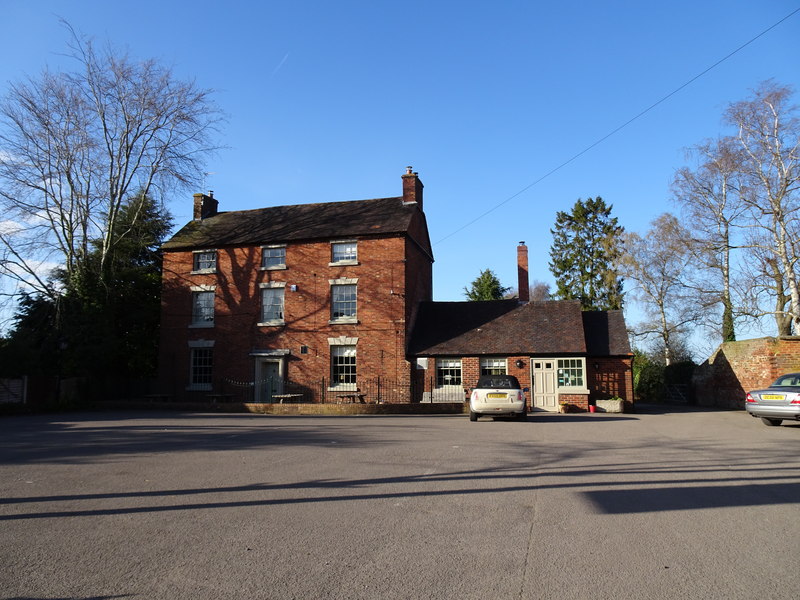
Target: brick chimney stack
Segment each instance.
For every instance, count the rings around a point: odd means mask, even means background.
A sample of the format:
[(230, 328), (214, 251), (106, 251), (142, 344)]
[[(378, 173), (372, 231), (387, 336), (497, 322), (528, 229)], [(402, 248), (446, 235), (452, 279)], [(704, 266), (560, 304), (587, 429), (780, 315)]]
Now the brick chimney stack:
[(529, 302), (530, 300), (528, 261), (528, 249), (524, 241), (520, 241), (517, 250), (518, 276), (518, 298), (520, 302)]
[(408, 165), (406, 174), (402, 175), (403, 185), (403, 204), (409, 204), (416, 203), (421, 211), (423, 207), (423, 184), (419, 179), (417, 173), (412, 171), (412, 167)]
[(194, 220), (201, 220), (217, 214), (218, 210), (218, 200), (214, 199), (213, 195), (213, 191), (209, 191), (208, 195), (201, 193), (194, 194), (194, 207), (193, 216)]

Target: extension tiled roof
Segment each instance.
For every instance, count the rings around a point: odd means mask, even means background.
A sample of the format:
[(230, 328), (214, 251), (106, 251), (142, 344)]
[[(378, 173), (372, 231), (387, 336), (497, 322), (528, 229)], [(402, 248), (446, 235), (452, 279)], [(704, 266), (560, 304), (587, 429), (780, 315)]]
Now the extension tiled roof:
[[(515, 299), (477, 302), (425, 302), (421, 304), (409, 346), (409, 353), (413, 355), (463, 356), (468, 355), (555, 354), (585, 354), (588, 350), (583, 317), (579, 301), (540, 301), (521, 304)], [(590, 319), (592, 348), (602, 348), (602, 319)], [(618, 333), (606, 334), (606, 339), (613, 339), (615, 348), (618, 344)], [(620, 316), (622, 334), (627, 339), (624, 323)], [(620, 324), (615, 317), (614, 325)]]
[[(381, 234), (402, 233), (407, 232), (415, 216), (425, 217), (415, 204), (404, 204), (402, 197), (278, 206), (251, 210), (221, 212), (206, 218), (189, 222), (161, 247), (165, 250), (186, 250), (196, 248), (244, 245)], [(417, 240), (424, 246), (430, 251), (430, 240)]]
[(588, 355), (597, 356), (615, 356), (632, 354), (623, 313), (619, 310), (612, 311), (586, 311), (582, 313)]

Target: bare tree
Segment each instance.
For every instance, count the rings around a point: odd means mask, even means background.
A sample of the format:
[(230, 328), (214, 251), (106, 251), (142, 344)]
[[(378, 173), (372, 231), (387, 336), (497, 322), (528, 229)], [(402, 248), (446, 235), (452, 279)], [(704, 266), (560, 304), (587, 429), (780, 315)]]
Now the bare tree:
[(529, 296), (531, 301), (546, 301), (551, 300), (551, 289), (550, 284), (539, 280), (534, 280), (529, 286)]
[(636, 334), (649, 339), (655, 338), (657, 346), (664, 350), (664, 364), (669, 365), (673, 358), (673, 349), (689, 325), (697, 321), (699, 316), (691, 299), (691, 292), (685, 284), (689, 248), (686, 242), (688, 233), (675, 216), (665, 213), (654, 220), (643, 237), (636, 233), (627, 233), (624, 240), (625, 251), (620, 261), (620, 273), (633, 285), (632, 294), (641, 303), (648, 320), (635, 327)]
[(211, 139), (223, 117), (211, 100), (211, 91), (197, 88), (194, 82), (177, 80), (172, 71), (153, 60), (138, 61), (107, 46), (100, 49), (65, 23), (71, 37), (69, 56), (75, 60), (76, 70), (69, 72), (44, 71), (40, 77), (12, 85), (0, 105), (0, 200), (5, 220), (0, 223), (0, 272), (44, 295), (56, 295), (43, 267), (63, 267), (68, 282), (84, 266), (91, 239), (99, 243), (99, 278), (102, 282), (106, 263), (115, 243), (125, 238), (125, 232), (116, 231), (121, 204), (134, 193), (163, 200), (165, 192), (198, 184), (207, 154), (214, 149)]
[[(793, 105), (791, 88), (768, 81), (761, 84), (750, 99), (732, 104), (726, 112), (726, 120), (737, 128), (737, 138), (742, 151), (742, 176), (746, 178), (749, 189), (742, 197), (750, 216), (749, 244), (766, 268), (762, 269), (774, 285), (777, 298), (775, 316), (780, 331), (788, 315), (794, 334), (800, 335), (800, 216), (800, 114), (797, 105)], [(788, 305), (781, 299), (788, 296)]]
[(695, 290), (697, 302), (704, 309), (721, 305), (722, 315), (719, 329), (723, 341), (735, 341), (735, 309), (732, 288), (732, 253), (741, 242), (736, 241), (736, 228), (743, 226), (745, 206), (741, 199), (744, 188), (741, 172), (742, 157), (738, 141), (729, 137), (702, 143), (690, 149), (687, 154), (698, 163), (695, 168), (684, 167), (677, 171), (672, 186), (674, 198), (681, 208), (690, 235), (687, 239), (689, 252), (698, 276), (694, 281), (687, 280), (685, 284)]
[[(533, 280), (529, 286), (529, 297), (530, 301), (547, 301), (551, 300), (551, 288), (550, 284), (539, 280)], [(519, 289), (516, 287), (510, 287), (502, 298), (507, 299), (519, 298)]]

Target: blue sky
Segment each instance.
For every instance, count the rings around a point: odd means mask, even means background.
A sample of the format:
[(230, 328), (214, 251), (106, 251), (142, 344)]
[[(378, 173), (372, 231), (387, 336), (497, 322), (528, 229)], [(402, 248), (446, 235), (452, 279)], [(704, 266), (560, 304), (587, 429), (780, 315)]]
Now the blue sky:
[[(67, 32), (58, 24), (59, 15), (79, 30), (144, 58), (154, 57), (173, 66), (176, 74), (218, 91), (215, 99), (230, 118), (219, 141), (226, 146), (209, 164), (205, 188), (214, 190), (222, 210), (399, 195), (405, 165), (413, 165), (425, 186), (425, 207), (435, 252), (434, 293), (436, 300), (462, 300), (462, 290), (485, 268), (492, 268), (506, 286), (516, 286), (516, 244), (524, 239), (530, 248), (531, 278), (552, 283), (547, 259), (556, 210), (569, 210), (578, 198), (602, 196), (626, 229), (643, 232), (657, 215), (671, 209), (669, 186), (675, 170), (685, 164), (684, 148), (724, 132), (720, 117), (728, 103), (746, 98), (752, 88), (768, 77), (800, 89), (800, 12), (788, 19), (639, 118), (554, 173), (545, 176), (800, 7), (800, 1), (547, 2), (526, 1), (284, 2), (139, 1), (134, 3), (94, 1), (0, 0), (4, 24), (0, 42), (0, 94), (10, 81), (63, 65)], [(173, 199), (169, 206), (180, 225), (190, 218), (191, 194)]]

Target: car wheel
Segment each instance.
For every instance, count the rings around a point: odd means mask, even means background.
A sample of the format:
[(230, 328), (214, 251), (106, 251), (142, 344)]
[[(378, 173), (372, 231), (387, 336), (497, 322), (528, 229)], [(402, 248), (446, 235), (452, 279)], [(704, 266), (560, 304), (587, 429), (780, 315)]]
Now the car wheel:
[(475, 411), (470, 411), (470, 421), (474, 422), (478, 420), (478, 413), (473, 412)]
[(765, 425), (770, 426), (780, 426), (782, 422), (782, 419), (778, 419), (772, 418), (762, 417), (761, 420)]

